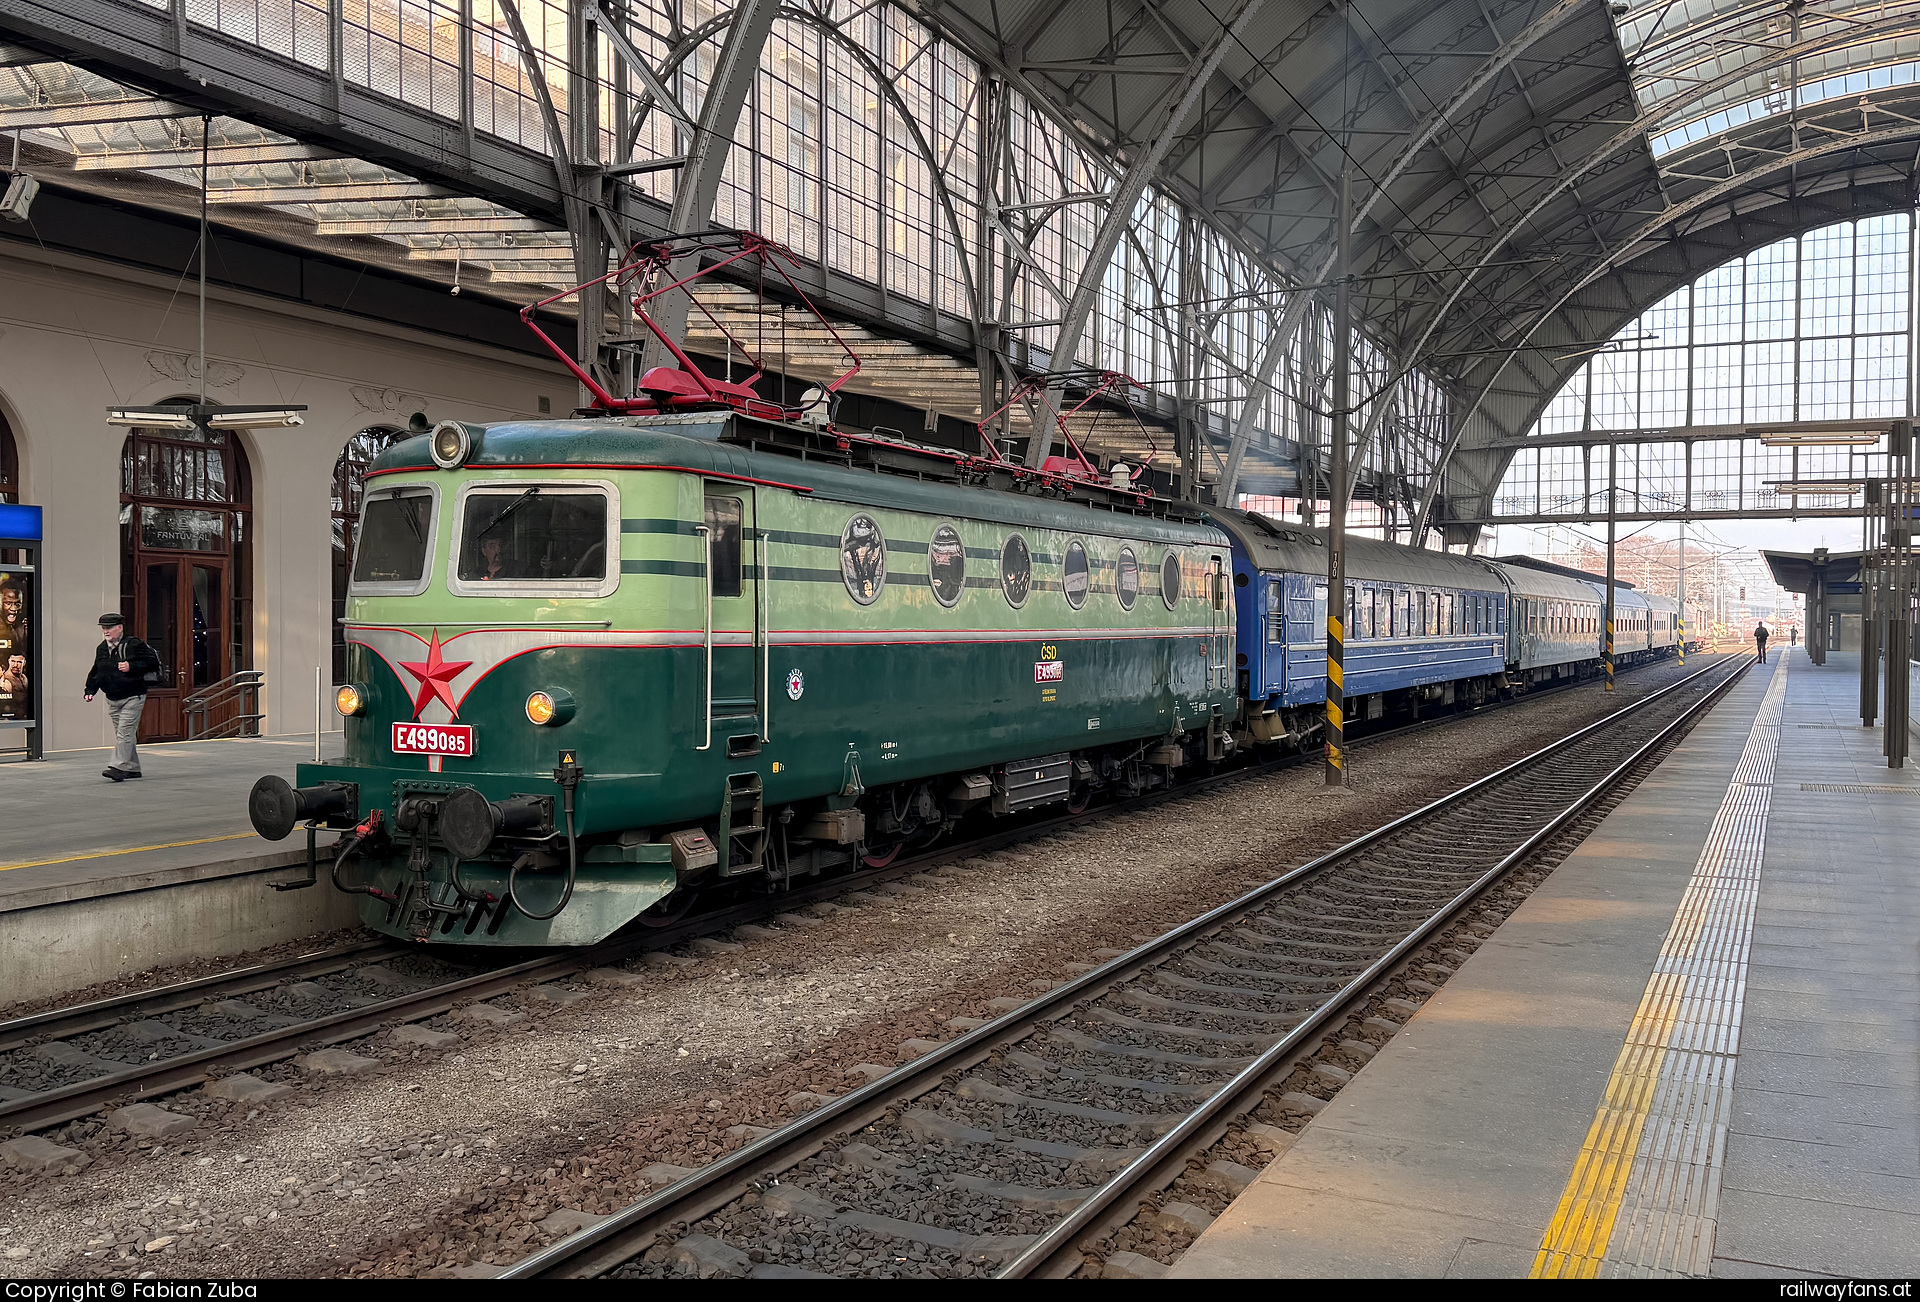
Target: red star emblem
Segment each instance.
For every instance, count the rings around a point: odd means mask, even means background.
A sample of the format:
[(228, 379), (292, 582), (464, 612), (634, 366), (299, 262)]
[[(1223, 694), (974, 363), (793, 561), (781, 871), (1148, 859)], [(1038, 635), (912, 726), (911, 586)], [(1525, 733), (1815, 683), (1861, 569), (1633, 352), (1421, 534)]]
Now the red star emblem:
[(414, 702), (413, 717), (417, 720), (426, 705), (437, 698), (446, 704), (453, 717), (458, 718), (458, 709), (450, 686), (450, 682), (473, 663), (443, 661), (441, 644), (436, 627), (433, 633), (426, 663), (401, 662), (401, 667), (419, 680), (420, 686)]

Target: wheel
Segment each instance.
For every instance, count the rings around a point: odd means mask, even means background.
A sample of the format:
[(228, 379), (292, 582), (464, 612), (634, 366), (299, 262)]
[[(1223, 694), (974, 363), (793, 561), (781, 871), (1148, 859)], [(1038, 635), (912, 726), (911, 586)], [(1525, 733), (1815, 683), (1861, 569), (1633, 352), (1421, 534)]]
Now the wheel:
[(697, 892), (676, 890), (636, 917), (635, 922), (644, 927), (656, 928), (674, 925), (687, 915), (696, 901)]
[(1077, 815), (1084, 812), (1090, 805), (1093, 792), (1090, 785), (1081, 787), (1070, 793), (1067, 806), (1068, 814)]

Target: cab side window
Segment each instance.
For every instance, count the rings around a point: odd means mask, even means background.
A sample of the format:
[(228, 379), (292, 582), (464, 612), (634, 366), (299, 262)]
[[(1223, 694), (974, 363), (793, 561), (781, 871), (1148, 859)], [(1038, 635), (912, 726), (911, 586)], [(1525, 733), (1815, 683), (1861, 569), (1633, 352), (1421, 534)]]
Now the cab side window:
[(710, 531), (711, 565), (709, 576), (711, 595), (715, 597), (737, 597), (742, 595), (742, 533), (743, 507), (741, 498), (709, 495), (705, 500), (704, 523)]

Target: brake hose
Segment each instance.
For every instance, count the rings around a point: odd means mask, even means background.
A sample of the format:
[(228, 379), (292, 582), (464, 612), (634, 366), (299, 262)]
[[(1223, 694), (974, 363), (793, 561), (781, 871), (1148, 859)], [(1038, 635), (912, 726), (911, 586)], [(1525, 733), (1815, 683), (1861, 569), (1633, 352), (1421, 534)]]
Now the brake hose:
[(330, 880), (337, 891), (349, 894), (365, 894), (391, 902), (399, 898), (369, 885), (348, 886), (341, 883), (338, 875), (340, 867), (350, 858), (359, 852), (364, 842), (379, 831), (383, 811), (375, 809), (366, 820), (354, 828), (349, 836), (341, 839), (330, 867)]
[(562, 785), (568, 852), (567, 876), (564, 889), (558, 902), (549, 912), (534, 913), (518, 900), (516, 888), (518, 874), (521, 870), (521, 861), (517, 860), (510, 869), (507, 894), (514, 907), (530, 920), (539, 921), (549, 920), (557, 916), (569, 902), (574, 889), (577, 872), (577, 849), (575, 835), (575, 792), (581, 771), (576, 764), (556, 769), (556, 780)]

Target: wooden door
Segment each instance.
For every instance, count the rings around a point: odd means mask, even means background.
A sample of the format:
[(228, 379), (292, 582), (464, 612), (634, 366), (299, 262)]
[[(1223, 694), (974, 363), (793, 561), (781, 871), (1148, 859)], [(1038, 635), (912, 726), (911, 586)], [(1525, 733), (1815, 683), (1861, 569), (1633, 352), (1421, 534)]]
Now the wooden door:
[[(182, 740), (187, 734), (186, 702), (227, 676), (228, 643), (223, 625), (228, 603), (228, 561), (223, 557), (159, 557), (148, 554), (140, 559), (134, 632), (153, 647), (160, 660), (160, 682), (150, 688), (139, 737), (144, 743)], [(209, 717), (209, 725), (225, 721), (219, 717)]]

